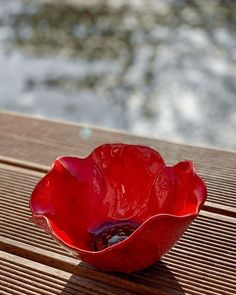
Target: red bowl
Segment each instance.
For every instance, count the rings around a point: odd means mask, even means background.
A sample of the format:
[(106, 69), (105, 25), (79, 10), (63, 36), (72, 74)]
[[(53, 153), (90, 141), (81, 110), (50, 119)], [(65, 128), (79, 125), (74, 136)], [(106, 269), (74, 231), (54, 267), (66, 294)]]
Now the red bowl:
[(95, 149), (87, 158), (65, 157), (57, 158), (49, 172), (42, 178), (33, 190), (30, 202), (32, 214), (31, 220), (46, 231), (61, 244), (68, 249), (78, 258), (95, 266), (100, 269), (108, 271), (131, 272), (146, 268), (162, 257), (178, 240), (199, 212), (205, 202), (207, 193), (204, 181), (196, 174), (192, 161), (183, 161), (173, 166), (167, 166), (158, 152), (148, 147), (139, 145), (111, 144), (105, 144)]

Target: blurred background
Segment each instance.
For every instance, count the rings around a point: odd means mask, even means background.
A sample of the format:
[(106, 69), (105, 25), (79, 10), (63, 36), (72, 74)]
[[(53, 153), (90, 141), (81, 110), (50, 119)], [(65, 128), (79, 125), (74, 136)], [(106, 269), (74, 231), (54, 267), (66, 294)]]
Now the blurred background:
[(119, 129), (134, 133), (183, 143), (212, 146), (227, 149), (236, 150), (236, 1), (188, 0), (122, 0), (76, 0), (52, 1), (0, 0), (0, 108), (6, 110), (39, 116), (91, 124), (96, 126)]

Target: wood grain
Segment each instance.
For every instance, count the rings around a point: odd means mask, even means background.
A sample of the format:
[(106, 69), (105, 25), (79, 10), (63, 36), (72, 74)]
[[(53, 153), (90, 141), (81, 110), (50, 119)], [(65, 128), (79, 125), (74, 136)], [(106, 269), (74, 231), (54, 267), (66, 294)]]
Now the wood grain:
[(4, 164), (0, 164), (0, 209), (1, 213), (0, 220), (0, 248), (6, 252), (16, 255), (90, 279), (117, 288), (121, 286), (128, 292), (143, 294), (155, 294), (158, 288), (167, 294), (171, 288), (171, 294), (232, 294), (236, 294), (235, 281), (236, 277), (235, 273), (236, 255), (236, 219), (226, 216), (204, 212), (194, 222), (173, 249), (157, 264), (145, 271), (130, 275), (107, 274), (98, 271), (90, 266), (75, 259), (45, 233), (29, 222), (30, 211), (28, 205), (30, 194), (34, 186), (43, 174), (40, 172)]
[(1, 280), (0, 289), (0, 294), (18, 295), (35, 294), (39, 295), (74, 294), (104, 294), (108, 295), (115, 294), (135, 294), (124, 290), (121, 285), (119, 288), (112, 287), (107, 284), (103, 284), (71, 273), (54, 268), (17, 256), (1, 251), (0, 252), (0, 276)]
[[(84, 157), (88, 155), (95, 147), (101, 144), (111, 142), (118, 142), (148, 145), (158, 150), (165, 159), (167, 163), (172, 164), (187, 159), (192, 160), (196, 165), (197, 170), (206, 182), (208, 190), (208, 197), (205, 209), (220, 214), (226, 214), (236, 218), (236, 153), (204, 148), (182, 145), (154, 139), (136, 136), (121, 132), (104, 130), (76, 124), (60, 122), (38, 119), (1, 112), (0, 113), (0, 136), (1, 140), (0, 151), (0, 162), (12, 164), (16, 166), (28, 168), (35, 171), (46, 172), (57, 157), (61, 155), (70, 155)], [(86, 128), (90, 132), (88, 137), (84, 137), (83, 132)]]
[[(236, 153), (232, 151), (226, 151), (182, 145), (159, 140), (131, 135), (127, 133), (95, 128), (91, 126), (37, 119), (9, 113), (0, 112), (0, 247), (0, 294), (40, 294), (44, 295), (55, 294), (193, 294), (217, 294), (236, 295), (236, 289), (236, 178)], [(173, 249), (158, 262), (147, 270), (129, 275), (101, 272), (73, 257), (44, 232), (29, 222), (30, 211), (28, 206), (30, 195), (34, 186), (47, 171), (55, 158), (61, 155), (69, 155), (85, 157), (99, 144), (117, 142), (148, 145), (158, 150), (169, 164), (173, 164), (182, 160), (188, 159), (194, 161), (198, 172), (205, 179), (208, 189), (208, 199), (200, 216), (196, 219)]]

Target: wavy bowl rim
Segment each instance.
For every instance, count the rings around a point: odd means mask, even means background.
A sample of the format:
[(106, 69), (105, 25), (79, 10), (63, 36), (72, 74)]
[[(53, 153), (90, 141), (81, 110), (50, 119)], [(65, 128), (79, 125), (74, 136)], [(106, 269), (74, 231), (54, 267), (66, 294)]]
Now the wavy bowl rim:
[[(89, 155), (85, 157), (65, 156), (60, 156), (55, 159), (50, 169), (37, 184), (33, 190), (31, 196), (29, 204), (32, 214), (30, 221), (37, 225), (37, 222), (34, 222), (35, 219), (41, 219), (43, 218), (47, 225), (48, 230), (53, 238), (57, 241), (62, 245), (70, 250), (74, 250), (80, 254), (87, 254), (97, 256), (102, 255), (108, 252), (117, 250), (123, 247), (127, 244), (138, 235), (139, 231), (149, 223), (157, 219), (167, 218), (179, 220), (189, 220), (190, 223), (198, 216), (201, 209), (206, 200), (207, 196), (207, 187), (204, 181), (198, 174), (196, 171), (194, 164), (191, 160), (184, 160), (179, 162), (174, 165), (166, 165), (164, 160), (160, 153), (153, 148), (149, 146), (137, 144), (109, 143), (100, 145), (94, 149), (92, 151)], [(136, 230), (129, 236), (124, 240), (116, 244), (109, 246), (103, 250), (95, 251), (91, 251), (76, 247), (71, 245), (64, 241), (56, 234), (52, 228), (50, 218), (42, 214), (38, 214), (34, 212), (31, 202), (33, 193), (40, 181), (46, 177), (54, 168), (55, 162), (61, 159), (61, 158), (68, 157), (82, 160), (86, 160), (90, 158), (96, 150), (102, 147), (108, 146), (112, 146), (114, 145), (129, 146), (146, 148), (155, 152), (162, 160), (164, 164), (163, 168), (164, 167), (173, 167), (178, 164), (184, 162), (188, 163), (194, 176), (197, 176), (200, 181), (201, 181), (201, 185), (204, 190), (202, 198), (202, 201), (199, 201), (197, 197), (198, 202), (197, 203), (196, 210), (192, 213), (181, 215), (170, 214), (164, 213), (156, 214), (150, 217), (140, 224)], [(74, 177), (64, 166), (63, 167)]]

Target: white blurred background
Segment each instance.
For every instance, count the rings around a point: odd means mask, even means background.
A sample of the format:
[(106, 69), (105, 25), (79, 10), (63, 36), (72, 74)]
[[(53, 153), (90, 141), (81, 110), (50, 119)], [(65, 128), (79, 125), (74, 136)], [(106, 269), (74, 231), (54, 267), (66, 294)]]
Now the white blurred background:
[(53, 1), (0, 0), (0, 108), (21, 113), (91, 124), (96, 126), (116, 128), (139, 134), (185, 143), (212, 146), (227, 149), (236, 150), (236, 3), (229, 1), (196, 0), (192, 1), (171, 0), (89, 1)]

